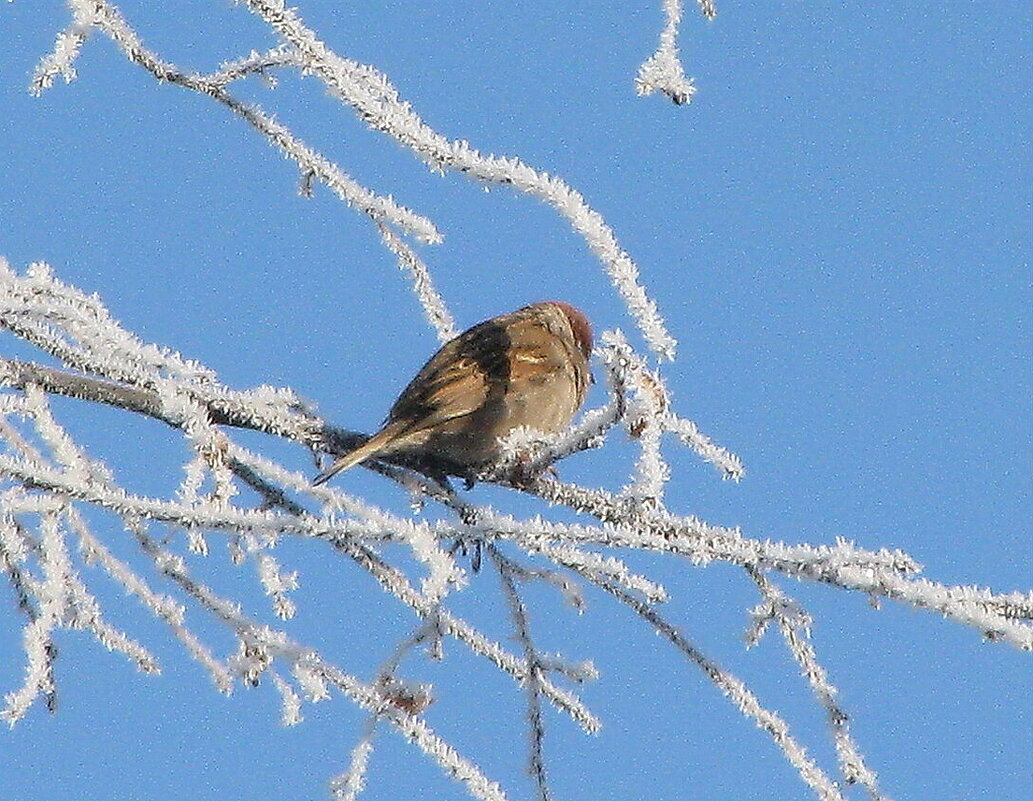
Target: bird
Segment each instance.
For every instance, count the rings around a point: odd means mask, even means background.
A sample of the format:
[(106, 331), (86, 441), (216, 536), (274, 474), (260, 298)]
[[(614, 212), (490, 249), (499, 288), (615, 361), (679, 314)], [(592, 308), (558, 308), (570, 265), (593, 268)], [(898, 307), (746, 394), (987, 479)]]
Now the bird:
[(360, 446), (335, 461), (312, 480), (314, 485), (323, 484), (335, 475), (365, 461), (388, 456), (402, 456), (446, 466), (439, 472), (465, 476), (470, 486), (474, 475), (497, 460), (500, 452), (499, 440), (521, 425), (549, 434), (565, 430), (584, 401), (591, 378), (589, 361), (593, 345), (592, 329), (583, 312), (561, 300), (535, 303), (479, 323), (447, 342), (428, 360), (397, 398), (380, 429)]

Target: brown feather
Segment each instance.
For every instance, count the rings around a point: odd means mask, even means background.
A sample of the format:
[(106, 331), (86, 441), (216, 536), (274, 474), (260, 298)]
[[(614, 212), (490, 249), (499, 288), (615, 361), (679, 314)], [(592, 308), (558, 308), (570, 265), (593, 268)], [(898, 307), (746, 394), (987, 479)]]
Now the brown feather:
[(314, 481), (320, 484), (339, 472), (375, 456), (401, 452), (426, 453), (464, 470), (496, 458), (498, 438), (523, 425), (555, 433), (565, 428), (583, 402), (589, 381), (588, 360), (592, 345), (591, 329), (582, 313), (563, 301), (535, 304), (475, 325), (441, 347), (424, 365), (395, 401), (381, 430), (364, 445), (338, 460)]

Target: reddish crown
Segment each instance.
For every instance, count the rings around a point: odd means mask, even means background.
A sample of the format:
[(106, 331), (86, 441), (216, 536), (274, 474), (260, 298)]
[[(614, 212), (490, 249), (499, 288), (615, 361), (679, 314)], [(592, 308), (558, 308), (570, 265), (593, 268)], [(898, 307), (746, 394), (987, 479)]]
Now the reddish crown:
[(549, 301), (550, 304), (558, 308), (563, 312), (567, 319), (576, 342), (586, 359), (589, 360), (593, 346), (593, 337), (592, 330), (587, 318), (579, 309), (568, 303), (561, 301)]

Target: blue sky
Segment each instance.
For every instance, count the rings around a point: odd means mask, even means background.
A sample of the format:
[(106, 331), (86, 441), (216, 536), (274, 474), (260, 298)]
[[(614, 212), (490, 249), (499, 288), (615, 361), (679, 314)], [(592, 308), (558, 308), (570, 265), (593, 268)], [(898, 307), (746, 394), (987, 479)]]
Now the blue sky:
[[(712, 24), (688, 10), (680, 38), (684, 64), (700, 90), (687, 108), (633, 94), (636, 66), (653, 51), (662, 23), (659, 3), (297, 3), (301, 15), (337, 53), (378, 66), (436, 131), (561, 176), (608, 220), (680, 342), (679, 360), (666, 368), (678, 411), (745, 460), (747, 478), (735, 485), (673, 445), (669, 508), (764, 539), (901, 548), (919, 560), (932, 580), (1017, 591), (1033, 585), (1033, 313), (1033, 5), (1027, 3), (721, 4)], [(176, 87), (158, 85), (99, 36), (86, 43), (75, 82), (30, 98), (29, 75), (68, 18), (60, 4), (0, 5), (0, 254), (18, 268), (45, 259), (62, 280), (99, 295), (127, 329), (212, 367), (229, 386), (290, 385), (342, 426), (371, 430), (436, 343), (408, 286), (367, 221), (318, 188), (312, 200), (298, 197), (296, 170), (225, 109)], [(94, 571), (97, 591), (112, 617), (159, 655), (165, 674), (145, 677), (77, 631), (59, 639), (60, 713), (35, 711), (0, 739), (0, 797), (13, 799), (324, 798), (329, 776), (345, 767), (363, 718), (341, 698), (308, 709), (300, 727), (280, 728), (277, 694), (267, 686), (222, 697), (168, 635)], [(940, 618), (886, 603), (878, 612), (857, 594), (781, 580), (815, 617), (814, 643), (852, 718), (853, 733), (891, 798), (1028, 800), (1033, 792), (1029, 761), (1033, 730), (1030, 657)], [(805, 799), (809, 792), (765, 736), (650, 631), (597, 593), (579, 617), (545, 591), (533, 591), (535, 633), (546, 648), (595, 661), (603, 676), (581, 692), (605, 726), (594, 738), (550, 714), (546, 756), (557, 799)], [(361, 182), (434, 219), (446, 240), (421, 251), (461, 326), (542, 298), (561, 297), (583, 307), (599, 328), (634, 328), (597, 262), (561, 218), (538, 201), (450, 174), (440, 177), (329, 98), (314, 80), (285, 75), (274, 92), (255, 82), (238, 87)], [(637, 556), (631, 564), (665, 582), (673, 597), (664, 614), (786, 717), (825, 766), (833, 764), (820, 713), (775, 634), (750, 652), (741, 643), (756, 594), (736, 569)], [(411, 623), (369, 580), (310, 544), (287, 543), (279, 558), (302, 576), (296, 633), (367, 678)], [(454, 647), (443, 664), (412, 663), (411, 675), (438, 688), (427, 718), (519, 799), (531, 793), (523, 772), (523, 694)], [(241, 7), (183, 1), (119, 5), (149, 46), (186, 69), (211, 70), (222, 60), (276, 44)], [(62, 420), (139, 492), (169, 492), (185, 449), (163, 426), (61, 402)], [(459, 793), (427, 759), (384, 730), (372, 758), (368, 798), (455, 798)], [(456, 606), (504, 638), (497, 580), (482, 572)], [(582, 454), (561, 467), (565, 476), (608, 487), (629, 450), (618, 441), (606, 457)], [(0, 687), (9, 692), (22, 678), (18, 617), (0, 616)], [(397, 488), (363, 470), (336, 481), (400, 511), (407, 503)], [(546, 511), (530, 500), (478, 487), (471, 497), (522, 513)], [(241, 439), (304, 470), (306, 454), (256, 436)], [(222, 549), (212, 548), (210, 575), (229, 571)], [(5, 335), (2, 352), (32, 355)], [(199, 623), (217, 646), (227, 637)]]

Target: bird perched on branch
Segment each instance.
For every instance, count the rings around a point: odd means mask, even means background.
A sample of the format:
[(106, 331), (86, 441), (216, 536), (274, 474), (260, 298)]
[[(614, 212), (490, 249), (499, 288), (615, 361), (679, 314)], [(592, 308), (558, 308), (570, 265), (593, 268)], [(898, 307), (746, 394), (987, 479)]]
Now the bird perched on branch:
[(430, 460), (468, 478), (499, 457), (499, 440), (521, 425), (551, 434), (565, 430), (584, 400), (590, 379), (588, 362), (593, 344), (590, 324), (582, 312), (566, 302), (551, 301), (533, 304), (478, 324), (441, 346), (408, 385), (392, 407), (383, 426), (366, 443), (338, 459), (312, 481), (318, 486), (342, 471), (370, 459), (394, 455)]

